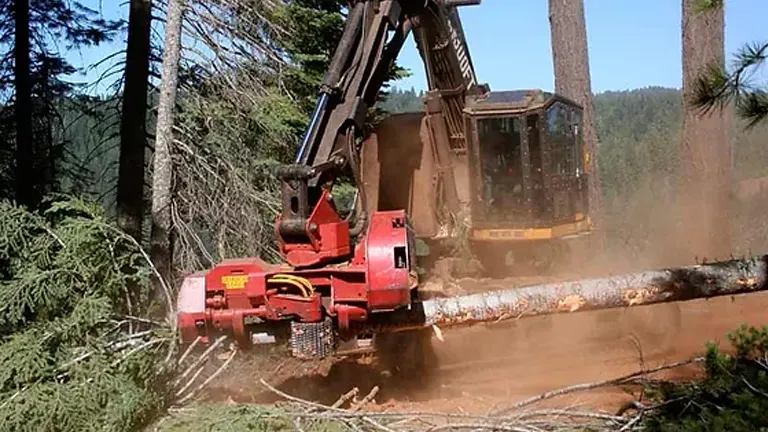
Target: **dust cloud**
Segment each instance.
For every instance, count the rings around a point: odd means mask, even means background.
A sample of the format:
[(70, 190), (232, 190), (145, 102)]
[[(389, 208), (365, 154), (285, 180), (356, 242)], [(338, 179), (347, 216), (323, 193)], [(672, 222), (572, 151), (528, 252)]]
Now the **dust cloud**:
[[(444, 340), (431, 339), (436, 362), (418, 382), (402, 379), (388, 371), (374, 355), (309, 363), (290, 358), (287, 352), (276, 348), (263, 355), (255, 353), (231, 366), (228, 372), (213, 383), (206, 396), (210, 400), (270, 404), (282, 399), (259, 384), (262, 378), (282, 391), (309, 400), (330, 404), (354, 387), (359, 388), (361, 396), (379, 386), (379, 392), (371, 409), (386, 410), (460, 411), (480, 414), (559, 387), (614, 378), (645, 368), (688, 359), (702, 352), (707, 341), (723, 341), (727, 333), (744, 323), (762, 325), (768, 304), (768, 293), (753, 294), (629, 308), (532, 317), (498, 323), (443, 331)], [(583, 243), (571, 252), (581, 256), (577, 264), (561, 267), (550, 274), (528, 276), (512, 275), (502, 280), (463, 278), (451, 281), (453, 294), (519, 286), (553, 280), (607, 275), (653, 268), (691, 264), (703, 257), (681, 255), (680, 240), (703, 234), (695, 229), (695, 224), (681, 223), (671, 181), (650, 179), (625, 199), (607, 208), (605, 249), (590, 253)], [(768, 242), (768, 224), (763, 220), (768, 200), (752, 197), (748, 200), (735, 200), (732, 213), (733, 254), (762, 251)], [(602, 389), (548, 401), (550, 405), (578, 404), (597, 409), (616, 410), (627, 401), (640, 397), (636, 387)], [(698, 374), (698, 369), (692, 367), (666, 373), (665, 378), (689, 378)]]

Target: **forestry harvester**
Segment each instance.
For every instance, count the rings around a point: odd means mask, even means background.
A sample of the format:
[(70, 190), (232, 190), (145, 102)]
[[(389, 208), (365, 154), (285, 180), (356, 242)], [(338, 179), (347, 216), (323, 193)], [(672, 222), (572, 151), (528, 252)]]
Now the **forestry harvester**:
[[(485, 266), (519, 245), (552, 244), (590, 232), (587, 196), (587, 158), (581, 136), (582, 107), (559, 95), (536, 90), (491, 92), (487, 85), (478, 85), (457, 10), (459, 6), (480, 4), (480, 0), (352, 0), (344, 31), (322, 84), (316, 106), (294, 164), (279, 168), (283, 209), (276, 223), (277, 239), (286, 264), (273, 266), (258, 258), (226, 260), (205, 272), (186, 276), (180, 289), (178, 325), (184, 343), (200, 338), (205, 342), (221, 333), (232, 335), (243, 346), (289, 338), (295, 356), (322, 357), (333, 353), (341, 341), (363, 341), (385, 327), (420, 327), (418, 313), (422, 308), (414, 242), (466, 236)], [(424, 113), (393, 116), (364, 137), (367, 116), (408, 35), (414, 36), (425, 67), (428, 84)], [(331, 189), (337, 180), (351, 174), (357, 185), (354, 210), (344, 217), (335, 204)]]

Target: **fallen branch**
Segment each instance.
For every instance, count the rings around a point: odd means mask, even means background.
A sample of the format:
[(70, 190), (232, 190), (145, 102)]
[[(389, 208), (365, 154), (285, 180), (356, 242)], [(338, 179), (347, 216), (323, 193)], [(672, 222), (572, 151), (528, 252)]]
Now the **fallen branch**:
[(174, 385), (177, 385), (187, 376), (198, 366), (203, 363), (203, 362), (214, 349), (224, 342), (227, 337), (226, 335), (221, 336), (202, 353), (195, 362), (192, 363), (177, 379)]
[(336, 408), (313, 402), (302, 399), (288, 394), (281, 391), (274, 387), (269, 384), (263, 379), (260, 379), (260, 383), (272, 392), (282, 397), (287, 400), (300, 404), (323, 410), (326, 410), (334, 412), (339, 412), (343, 413), (348, 411), (347, 410)]
[[(505, 431), (527, 431), (542, 430), (539, 426), (545, 424), (565, 427), (570, 425), (569, 421), (578, 420), (578, 425), (583, 426), (586, 420), (593, 420), (592, 427), (600, 427), (610, 424), (613, 428), (626, 425), (631, 419), (625, 417), (603, 413), (565, 409), (546, 409), (520, 412), (506, 416), (498, 416), (428, 412), (358, 412), (360, 408), (371, 400), (378, 391), (378, 386), (374, 388), (361, 402), (351, 409), (340, 409), (341, 400), (356, 392), (354, 389), (343, 396), (331, 407), (315, 402), (305, 400), (288, 394), (270, 385), (262, 379), (261, 383), (269, 390), (282, 398), (303, 408), (295, 410), (285, 409), (280, 413), (291, 418), (298, 417), (303, 419), (324, 420), (334, 420), (342, 423), (354, 430), (373, 429), (388, 432), (396, 432), (397, 428), (416, 419), (428, 425), (427, 430), (464, 429), (489, 429)], [(437, 425), (426, 421), (430, 418), (437, 419), (461, 419), (466, 423), (449, 423)], [(357, 426), (353, 421), (362, 421), (370, 427)], [(568, 418), (560, 422), (556, 422), (550, 418)]]
[(359, 392), (359, 388), (356, 387), (351, 390), (345, 394), (340, 397), (331, 407), (334, 408), (338, 408), (356, 396)]
[(178, 362), (179, 365), (182, 365), (185, 360), (191, 353), (197, 345), (201, 340), (201, 336), (197, 336), (195, 339), (188, 347), (179, 359)]
[[(586, 418), (616, 422), (621, 422), (626, 420), (624, 417), (615, 415), (585, 411), (581, 411), (565, 409), (541, 409), (543, 410), (526, 411), (517, 415), (516, 418), (523, 419), (537, 417), (560, 416), (576, 418)], [(506, 420), (509, 417), (499, 417)]]
[(222, 372), (225, 370), (234, 358), (238, 351), (237, 349), (234, 349), (231, 354), (223, 364), (210, 376), (202, 383), (190, 393), (186, 396), (182, 398), (178, 401), (178, 404), (183, 404), (197, 394), (212, 381)]
[(199, 376), (205, 369), (205, 365), (203, 365), (198, 368), (197, 372), (195, 372), (185, 385), (175, 394), (175, 397), (180, 397), (183, 393), (187, 391), (188, 388), (192, 386)]
[(641, 421), (643, 416), (644, 411), (634, 417), (621, 428), (620, 427), (619, 432), (622, 432), (627, 431), (631, 429)]
[(515, 403), (511, 407), (503, 409), (493, 415), (499, 415), (545, 400), (575, 392), (591, 390), (597, 388), (622, 384), (639, 377), (645, 376), (665, 370), (676, 368), (705, 361), (703, 357), (698, 357), (693, 359), (660, 366), (655, 368), (635, 372), (619, 377), (602, 381), (578, 384), (546, 392)]
[(376, 386), (375, 386), (365, 397), (350, 410), (354, 411), (357, 411), (372, 401), (378, 392), (380, 387)]
[(501, 431), (512, 432), (531, 432), (531, 428), (511, 427), (506, 427), (501, 425), (493, 424), (471, 423), (465, 424), (450, 424), (438, 426), (429, 429), (430, 432), (435, 432), (444, 430), (467, 429), (489, 429)]

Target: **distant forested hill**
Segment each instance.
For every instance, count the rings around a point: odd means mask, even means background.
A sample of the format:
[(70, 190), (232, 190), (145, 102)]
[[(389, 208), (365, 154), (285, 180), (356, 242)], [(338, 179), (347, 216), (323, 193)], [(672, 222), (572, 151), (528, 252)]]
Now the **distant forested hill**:
[[(673, 250), (667, 243), (677, 229), (674, 220), (676, 173), (679, 164), (677, 150), (681, 132), (682, 97), (678, 89), (651, 87), (642, 89), (601, 93), (595, 96), (596, 121), (600, 143), (599, 159), (606, 213), (610, 221), (605, 228), (613, 241), (613, 247), (621, 248), (621, 254), (633, 257), (657, 257), (660, 264), (664, 258), (657, 251)], [(90, 115), (82, 115), (82, 102), (67, 115), (74, 120), (66, 132), (70, 166), (83, 170), (84, 178), (91, 177), (99, 181), (81, 184), (78, 189), (87, 191), (110, 211), (114, 208), (117, 154), (113, 100), (96, 100), (88, 102)], [(742, 125), (734, 123), (734, 181), (768, 176), (768, 126), (761, 126), (751, 131), (744, 131)], [(756, 250), (768, 247), (768, 242), (757, 244), (755, 239), (768, 239), (768, 233), (753, 233), (751, 220), (768, 210), (758, 206), (759, 200), (753, 199), (754, 203), (738, 204), (740, 216), (733, 221), (739, 244)], [(379, 107), (391, 113), (423, 111), (422, 92), (393, 88)], [(648, 267), (658, 262), (647, 262)]]
[(385, 100), (379, 104), (379, 107), (391, 113), (418, 112), (423, 110), (423, 105), (421, 99), (424, 94), (423, 90), (418, 92), (413, 88), (406, 90), (395, 87), (393, 87), (389, 92)]

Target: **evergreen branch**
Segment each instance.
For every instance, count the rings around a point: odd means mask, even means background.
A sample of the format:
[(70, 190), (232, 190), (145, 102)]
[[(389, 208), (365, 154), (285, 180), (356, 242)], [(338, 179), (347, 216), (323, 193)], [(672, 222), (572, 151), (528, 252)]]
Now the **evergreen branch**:
[(747, 121), (747, 128), (753, 128), (768, 118), (768, 91), (759, 89), (745, 95), (738, 107), (738, 115)]
[(760, 123), (768, 116), (768, 99), (765, 89), (757, 88), (750, 83), (749, 78), (750, 73), (761, 66), (768, 57), (768, 42), (747, 44), (734, 55), (733, 71), (729, 72), (722, 65), (709, 65), (696, 79), (688, 103), (701, 114), (708, 114), (715, 110), (721, 110), (727, 105), (732, 103), (736, 106), (738, 115), (748, 121), (747, 128), (751, 128)]

